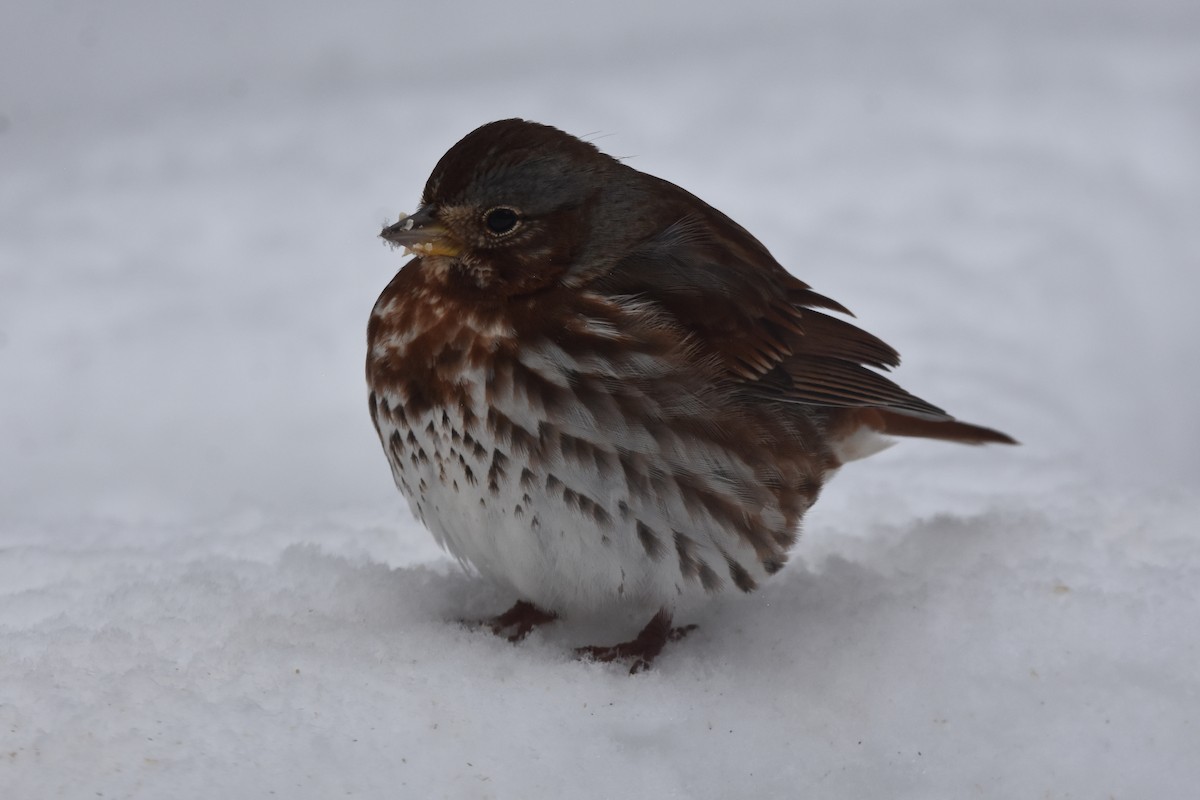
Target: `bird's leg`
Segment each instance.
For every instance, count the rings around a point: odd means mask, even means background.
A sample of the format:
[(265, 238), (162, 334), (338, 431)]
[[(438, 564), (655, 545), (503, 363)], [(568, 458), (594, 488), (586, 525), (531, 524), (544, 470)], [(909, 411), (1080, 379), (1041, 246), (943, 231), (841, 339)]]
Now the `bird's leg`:
[(672, 628), (672, 613), (665, 607), (657, 613), (633, 640), (610, 646), (593, 646), (578, 648), (575, 653), (580, 657), (606, 662), (617, 660), (631, 660), (630, 674), (634, 674), (649, 667), (660, 653), (668, 641), (678, 641), (698, 626), (692, 625)]
[(505, 636), (511, 642), (517, 642), (523, 639), (535, 628), (558, 619), (557, 615), (551, 612), (547, 612), (524, 600), (519, 600), (507, 611), (485, 622), (496, 636)]

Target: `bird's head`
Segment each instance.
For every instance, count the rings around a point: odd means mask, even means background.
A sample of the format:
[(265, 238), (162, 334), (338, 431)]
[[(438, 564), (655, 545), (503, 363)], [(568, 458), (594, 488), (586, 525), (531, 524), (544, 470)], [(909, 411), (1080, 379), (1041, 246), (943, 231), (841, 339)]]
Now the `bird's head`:
[[(440, 159), (426, 185), (418, 211), (385, 228), (380, 234), (387, 242), (404, 247), (420, 258), (440, 259), (438, 269), (474, 282), (479, 289), (503, 296), (527, 294), (555, 283), (581, 259), (596, 260), (591, 233), (597, 224), (605, 224), (628, 169), (590, 144), (549, 126), (513, 119), (489, 123), (468, 134)], [(609, 248), (622, 242), (608, 241)]]

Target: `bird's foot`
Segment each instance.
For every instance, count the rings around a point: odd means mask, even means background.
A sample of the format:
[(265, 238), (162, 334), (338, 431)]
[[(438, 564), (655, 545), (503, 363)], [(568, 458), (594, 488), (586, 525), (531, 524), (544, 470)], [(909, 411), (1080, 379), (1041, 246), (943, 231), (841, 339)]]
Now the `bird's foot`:
[(557, 615), (552, 612), (547, 612), (528, 602), (522, 600), (516, 602), (513, 607), (504, 613), (483, 622), (495, 635), (505, 637), (508, 641), (516, 643), (527, 637), (534, 629), (557, 619)]
[(658, 612), (633, 640), (610, 646), (592, 646), (577, 648), (575, 652), (578, 657), (604, 662), (621, 661), (631, 661), (630, 674), (635, 674), (650, 667), (657, 656), (661, 653), (667, 642), (680, 640), (698, 626), (694, 625), (671, 627), (672, 615), (664, 608)]

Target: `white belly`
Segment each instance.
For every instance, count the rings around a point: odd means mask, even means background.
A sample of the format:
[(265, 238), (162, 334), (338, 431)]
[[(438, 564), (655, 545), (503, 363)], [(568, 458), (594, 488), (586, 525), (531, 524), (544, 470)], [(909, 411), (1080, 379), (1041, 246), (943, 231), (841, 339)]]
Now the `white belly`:
[[(607, 473), (594, 463), (589, 469), (561, 455), (544, 457), (536, 472), (526, 469), (527, 460), (512, 452), (511, 437), (500, 443), (484, 423), (467, 426), (458, 409), (437, 409), (421, 415), (406, 416), (403, 425), (380, 404), (378, 424), (395, 480), (414, 511), (443, 547), (476, 570), (543, 608), (564, 612), (594, 611), (622, 604), (655, 608), (672, 603), (690, 589), (677, 566), (676, 553), (667, 551), (657, 562), (649, 557), (635, 530), (636, 520), (622, 517), (624, 477)], [(537, 431), (537, 422), (526, 419), (521, 423)], [(391, 409), (400, 399), (383, 397)], [(474, 415), (482, 423), (487, 412)]]

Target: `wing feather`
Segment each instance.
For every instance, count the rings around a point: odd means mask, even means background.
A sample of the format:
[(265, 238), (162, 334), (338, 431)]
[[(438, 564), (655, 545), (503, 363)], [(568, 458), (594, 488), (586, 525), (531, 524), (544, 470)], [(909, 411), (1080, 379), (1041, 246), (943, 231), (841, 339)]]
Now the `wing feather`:
[(944, 411), (911, 394), (875, 370), (887, 370), (900, 364), (897, 351), (879, 338), (825, 311), (851, 315), (843, 305), (818, 293), (786, 271), (754, 237), (724, 215), (692, 198), (691, 211), (647, 239), (602, 275), (596, 277), (594, 285), (606, 292), (651, 302), (674, 318), (699, 342), (701, 353), (718, 355), (733, 379), (743, 382), (743, 389), (750, 395), (779, 402), (838, 407), (876, 407), (929, 420), (950, 420)]

